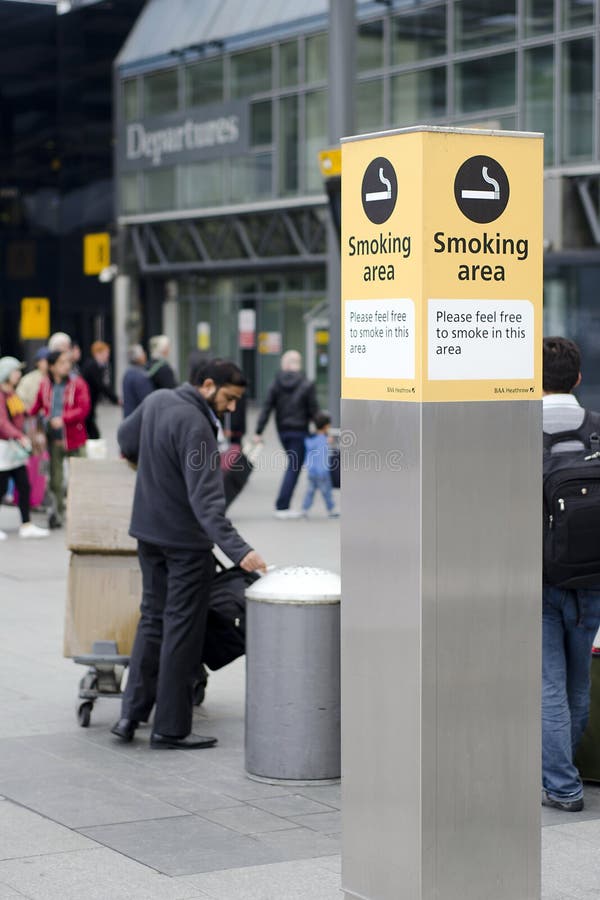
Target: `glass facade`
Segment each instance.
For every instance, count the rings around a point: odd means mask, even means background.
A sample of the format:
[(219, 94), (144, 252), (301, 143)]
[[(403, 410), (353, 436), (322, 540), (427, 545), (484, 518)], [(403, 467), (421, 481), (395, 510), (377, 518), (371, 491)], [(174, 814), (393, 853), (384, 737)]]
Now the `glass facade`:
[[(542, 132), (544, 136), (544, 162), (552, 177), (600, 170), (600, 4), (595, 0), (403, 0), (391, 3), (357, 3), (354, 131), (362, 134), (418, 124)], [(300, 20), (269, 38), (248, 35), (246, 46), (212, 46), (163, 60), (162, 71), (123, 71), (118, 99), (121, 129), (140, 116), (178, 111), (184, 118), (188, 109), (237, 101), (248, 105), (248, 130), (246, 148), (233, 156), (194, 162), (185, 161), (119, 177), (121, 214), (148, 213), (148, 217), (180, 209), (192, 213), (199, 229), (203, 211), (231, 205), (250, 230), (257, 211), (243, 208), (257, 201), (297, 201), (324, 196), (317, 160), (318, 151), (328, 146), (328, 36), (325, 17), (304, 30)], [(277, 366), (277, 354), (239, 351), (231, 321), (243, 307), (256, 310), (258, 331), (281, 336), (283, 346), (313, 346), (310, 328), (326, 334), (325, 286), (308, 289), (306, 271), (293, 276), (274, 273), (253, 280), (232, 275), (206, 282), (185, 275), (190, 291), (182, 291), (181, 332), (192, 349), (198, 323), (210, 323), (211, 350), (243, 360), (252, 371), (253, 395), (260, 397)], [(589, 305), (600, 264), (587, 265), (577, 274), (578, 263), (556, 264), (546, 283), (548, 328), (581, 338), (589, 312), (573, 317), (582, 296)], [(572, 189), (568, 213), (563, 210), (565, 245), (600, 254)], [(292, 252), (279, 226), (268, 227), (268, 244), (259, 253), (282, 257)], [(189, 245), (185, 262), (197, 261), (197, 249)], [(201, 240), (211, 246), (209, 217)], [(586, 383), (600, 384), (600, 371)], [(239, 255), (231, 245), (231, 262)]]
[[(597, 3), (585, 0), (426, 0), (417, 4), (391, 5), (385, 13), (358, 16), (356, 48), (355, 131), (362, 133), (416, 124), (451, 125), (541, 131), (545, 134), (545, 164), (553, 168), (572, 163), (600, 162), (598, 142), (600, 89), (595, 72), (600, 69)], [(328, 145), (327, 123), (328, 35), (323, 30), (272, 41), (237, 53), (210, 49), (211, 56), (135, 77), (124, 77), (120, 94), (120, 121), (130, 122), (140, 113), (145, 116), (196, 107), (239, 99), (249, 103), (249, 151), (241, 158), (181, 165), (166, 190), (166, 177), (122, 180), (121, 211), (167, 210), (175, 192), (174, 208), (191, 208), (205, 196), (212, 205), (323, 193), (317, 162), (318, 151)], [(214, 173), (212, 184), (202, 187), (195, 185), (201, 171)]]

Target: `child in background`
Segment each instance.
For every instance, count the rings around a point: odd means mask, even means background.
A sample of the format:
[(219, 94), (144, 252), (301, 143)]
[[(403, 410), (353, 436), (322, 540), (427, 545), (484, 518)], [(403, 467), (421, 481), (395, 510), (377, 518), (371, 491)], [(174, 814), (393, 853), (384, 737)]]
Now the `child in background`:
[(305, 461), (309, 482), (309, 486), (304, 499), (302, 509), (303, 515), (307, 517), (308, 511), (312, 505), (316, 490), (321, 492), (330, 518), (337, 518), (340, 514), (335, 510), (332, 494), (332, 488), (331, 475), (329, 467), (329, 442), (328, 435), (332, 418), (326, 412), (318, 412), (313, 419), (318, 433), (305, 438), (305, 444), (306, 452)]

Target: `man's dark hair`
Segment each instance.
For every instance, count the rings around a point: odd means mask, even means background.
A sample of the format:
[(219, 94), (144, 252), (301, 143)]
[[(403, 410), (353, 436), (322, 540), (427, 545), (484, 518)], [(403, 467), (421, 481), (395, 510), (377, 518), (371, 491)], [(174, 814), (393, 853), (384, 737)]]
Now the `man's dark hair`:
[(313, 420), (315, 426), (318, 431), (322, 429), (331, 423), (331, 417), (328, 413), (324, 411), (320, 411), (315, 415)]
[(562, 337), (549, 337), (543, 339), (543, 390), (548, 393), (570, 393), (577, 383), (581, 368), (581, 358), (579, 349), (575, 343), (569, 339)]
[(231, 361), (217, 358), (206, 362), (202, 362), (193, 369), (190, 374), (190, 383), (195, 386), (200, 386), (208, 379), (213, 380), (217, 388), (227, 384), (242, 387), (247, 387), (247, 381), (244, 375), (237, 365)]

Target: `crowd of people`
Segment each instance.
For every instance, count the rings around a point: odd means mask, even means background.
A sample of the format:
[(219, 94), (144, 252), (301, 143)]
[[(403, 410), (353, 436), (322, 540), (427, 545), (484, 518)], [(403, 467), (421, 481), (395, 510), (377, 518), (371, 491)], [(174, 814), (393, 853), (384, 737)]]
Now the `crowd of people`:
[[(47, 345), (36, 350), (31, 370), (23, 375), (25, 364), (11, 356), (0, 357), (0, 500), (9, 497), (19, 509), (22, 522), (18, 532), (20, 538), (46, 538), (50, 529), (62, 527), (64, 518), (65, 492), (65, 460), (72, 456), (85, 456), (87, 442), (101, 438), (96, 417), (97, 404), (103, 398), (115, 405), (121, 403), (112, 384), (110, 369), (111, 346), (100, 339), (91, 345), (89, 357), (83, 361), (80, 346), (65, 332), (56, 332), (50, 338)], [(169, 339), (161, 335), (150, 339), (151, 358), (148, 364), (142, 347), (131, 348), (130, 365), (123, 384), (125, 412), (129, 415), (147, 394), (160, 387), (176, 387), (175, 375), (168, 361)], [(47, 514), (47, 528), (41, 527), (31, 522), (31, 507), (43, 501)], [(0, 530), (0, 541), (7, 540), (8, 534)]]

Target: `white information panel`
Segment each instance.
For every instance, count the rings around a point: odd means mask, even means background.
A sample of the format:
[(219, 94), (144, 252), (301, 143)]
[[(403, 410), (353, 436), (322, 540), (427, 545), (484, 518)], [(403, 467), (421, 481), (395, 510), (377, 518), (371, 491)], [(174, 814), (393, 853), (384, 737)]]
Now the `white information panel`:
[(415, 379), (415, 305), (410, 298), (397, 299), (363, 300), (347, 300), (344, 306), (344, 346), (345, 378)]
[[(534, 346), (534, 306), (529, 300), (467, 300), (429, 299), (428, 304), (428, 379), (433, 380), (533, 380), (535, 359)], [(524, 386), (526, 392), (530, 387)]]

